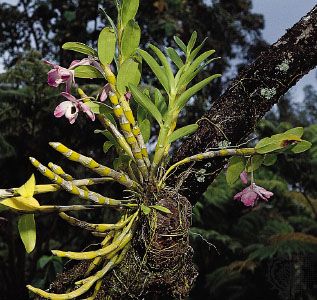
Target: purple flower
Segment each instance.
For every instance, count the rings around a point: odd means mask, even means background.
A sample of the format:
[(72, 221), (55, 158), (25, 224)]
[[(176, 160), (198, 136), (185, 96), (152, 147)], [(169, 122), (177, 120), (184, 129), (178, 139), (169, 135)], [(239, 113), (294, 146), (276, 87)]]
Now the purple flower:
[(50, 86), (54, 87), (58, 87), (61, 83), (66, 83), (66, 93), (69, 93), (72, 85), (75, 81), (74, 80), (74, 70), (67, 69), (55, 64), (53, 64), (47, 61), (44, 61), (44, 62), (54, 68), (48, 72), (48, 79), (47, 81)]
[(87, 114), (92, 121), (96, 120), (95, 119), (95, 115), (94, 114), (89, 107), (80, 100), (75, 98), (74, 96), (68, 93), (62, 91), (61, 95), (65, 97), (69, 101), (64, 101), (59, 104), (55, 109), (54, 114), (55, 117), (59, 118), (65, 115), (65, 117), (69, 120), (70, 124), (74, 123), (78, 116), (79, 111), (82, 111)]
[(265, 201), (269, 201), (267, 200), (274, 194), (271, 192), (266, 190), (262, 187), (258, 186), (254, 183), (253, 182), (250, 186), (244, 189), (240, 192), (238, 193), (234, 196), (234, 200), (238, 200), (242, 202), (245, 206), (254, 206), (259, 198)]
[(241, 182), (246, 185), (248, 182), (248, 176), (246, 171), (243, 171), (240, 175)]

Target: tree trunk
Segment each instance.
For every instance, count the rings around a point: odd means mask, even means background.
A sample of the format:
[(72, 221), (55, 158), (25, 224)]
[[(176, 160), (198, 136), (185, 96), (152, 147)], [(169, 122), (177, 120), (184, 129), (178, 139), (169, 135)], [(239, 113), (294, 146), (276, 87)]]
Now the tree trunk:
[[(183, 144), (173, 159), (173, 162), (213, 147), (218, 147), (219, 143), (229, 140), (233, 146), (245, 139), (254, 130), (257, 123), (272, 106), (305, 74), (317, 65), (317, 5), (312, 10), (296, 24), (282, 37), (266, 51), (261, 54), (252, 65), (244, 69), (231, 84), (223, 95), (213, 104), (211, 109), (199, 122), (199, 129), (195, 135)], [(105, 295), (111, 295), (113, 299), (143, 299), (148, 297), (152, 299), (166, 299), (173, 298), (182, 299), (187, 296), (194, 280), (197, 275), (192, 262), (192, 250), (188, 243), (188, 232), (190, 224), (191, 206), (185, 197), (179, 195), (173, 188), (178, 179), (178, 175), (189, 166), (186, 166), (171, 177), (169, 184), (172, 189), (159, 197), (159, 203), (169, 208), (174, 213), (169, 215), (157, 213), (157, 220), (150, 223), (148, 218), (142, 218), (131, 249), (125, 261), (105, 278), (102, 288), (96, 299), (107, 299)], [(211, 176), (203, 182), (198, 182), (194, 176), (190, 175), (184, 183), (181, 193), (187, 197), (193, 205), (197, 202), (207, 187), (223, 167), (226, 162), (222, 159), (216, 159), (206, 165), (206, 162), (196, 164), (195, 168), (204, 168)], [(86, 271), (87, 264), (79, 263), (71, 270), (60, 275), (52, 286), (51, 291), (62, 293)]]

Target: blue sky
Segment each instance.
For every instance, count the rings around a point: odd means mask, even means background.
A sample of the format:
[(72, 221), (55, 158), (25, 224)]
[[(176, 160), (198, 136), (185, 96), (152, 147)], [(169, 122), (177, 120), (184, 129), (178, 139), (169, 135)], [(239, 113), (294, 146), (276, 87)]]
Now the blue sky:
[[(265, 21), (265, 28), (263, 32), (263, 36), (269, 43), (273, 43), (281, 36), (285, 33), (286, 29), (288, 29), (317, 4), (317, 0), (253, 0), (253, 11), (264, 15)], [(305, 84), (313, 84), (317, 88), (316, 69), (315, 69), (301, 79), (294, 88), (292, 88), (291, 92), (299, 101), (303, 96), (302, 89)], [(17, 0), (5, 0), (7, 1), (0, 0), (0, 3), (8, 3), (15, 4)], [(211, 0), (206, 0), (204, 1), (208, 2)], [(2, 69), (0, 64), (0, 71)]]

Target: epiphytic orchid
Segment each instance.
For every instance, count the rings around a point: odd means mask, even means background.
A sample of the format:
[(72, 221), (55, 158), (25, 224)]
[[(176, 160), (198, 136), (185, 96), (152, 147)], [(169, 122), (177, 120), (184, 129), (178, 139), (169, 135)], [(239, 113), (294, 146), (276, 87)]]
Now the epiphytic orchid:
[(96, 120), (95, 119), (95, 116), (91, 109), (80, 100), (75, 98), (74, 96), (68, 93), (64, 92), (60, 94), (69, 100), (68, 101), (64, 101), (59, 104), (55, 109), (54, 114), (55, 117), (59, 118), (65, 115), (65, 117), (69, 120), (70, 124), (73, 124), (77, 118), (80, 110), (87, 114), (92, 121)]
[(254, 206), (259, 198), (265, 201), (267, 201), (273, 194), (272, 192), (268, 191), (262, 187), (258, 186), (254, 183), (251, 184), (251, 185), (235, 195), (233, 199), (241, 201), (245, 206)]

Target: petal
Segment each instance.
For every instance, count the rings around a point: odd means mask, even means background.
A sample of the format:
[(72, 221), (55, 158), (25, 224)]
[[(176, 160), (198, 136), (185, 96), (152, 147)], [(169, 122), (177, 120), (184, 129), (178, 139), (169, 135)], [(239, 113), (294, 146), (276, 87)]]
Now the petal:
[(253, 191), (249, 191), (248, 193), (244, 194), (241, 198), (241, 202), (246, 206), (254, 206), (255, 202), (258, 198), (258, 194)]
[(78, 101), (74, 96), (67, 92), (62, 92), (61, 95), (67, 99), (72, 102), (76, 102)]
[(57, 87), (58, 87), (58, 86), (61, 82), (61, 78), (59, 73), (57, 69), (53, 69), (48, 72), (48, 78), (47, 82), (50, 86)]
[(92, 121), (96, 120), (95, 119), (95, 115), (88, 106), (81, 102), (79, 102), (79, 105), (82, 111), (87, 114)]
[[(69, 120), (70, 124), (73, 124), (77, 118), (78, 116), (78, 111), (79, 111), (77, 107), (74, 103), (71, 102), (71, 106), (67, 108), (67, 109), (65, 113), (65, 117)], [(72, 113), (73, 109), (75, 109), (74, 113), (73, 111)]]
[(240, 175), (241, 182), (246, 185), (248, 182), (248, 176), (246, 171), (243, 171)]
[(43, 60), (44, 63), (52, 67), (56, 67), (57, 65), (46, 60)]
[(272, 192), (268, 191), (262, 187), (254, 185), (254, 190), (261, 198), (262, 199), (266, 201), (272, 196), (275, 195)]
[(64, 101), (58, 105), (55, 109), (54, 112), (54, 116), (58, 118), (63, 117), (61, 116), (65, 115), (66, 111), (73, 106), (73, 103), (69, 101)]

